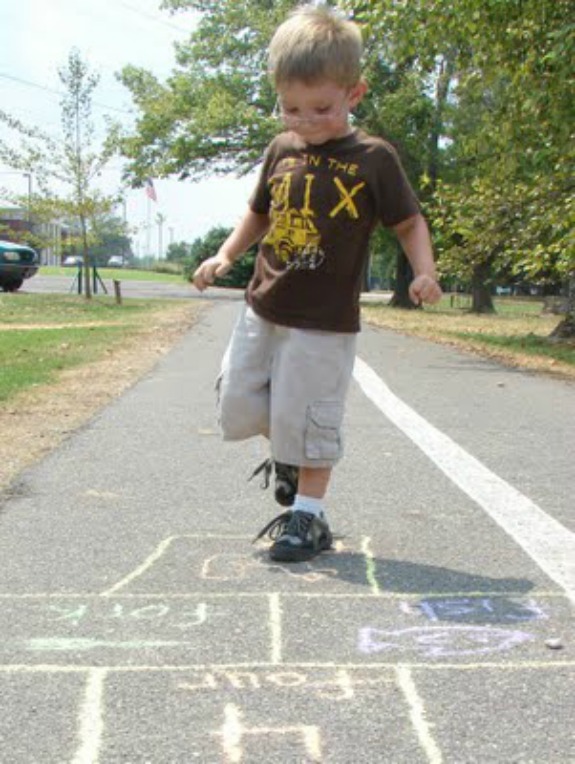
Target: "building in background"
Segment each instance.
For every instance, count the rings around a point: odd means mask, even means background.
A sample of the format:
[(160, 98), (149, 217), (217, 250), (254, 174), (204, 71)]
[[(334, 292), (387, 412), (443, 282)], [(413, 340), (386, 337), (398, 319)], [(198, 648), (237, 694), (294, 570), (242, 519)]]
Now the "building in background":
[(20, 244), (26, 244), (31, 246), (39, 252), (42, 265), (60, 265), (62, 260), (62, 254), (67, 235), (67, 227), (58, 221), (48, 222), (34, 222), (30, 220), (29, 210), (19, 207), (7, 205), (0, 208), (0, 239)]

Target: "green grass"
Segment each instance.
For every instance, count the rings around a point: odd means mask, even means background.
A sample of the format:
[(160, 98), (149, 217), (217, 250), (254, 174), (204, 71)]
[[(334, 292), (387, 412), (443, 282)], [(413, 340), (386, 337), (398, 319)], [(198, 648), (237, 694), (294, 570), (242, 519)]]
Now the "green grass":
[(82, 297), (66, 295), (0, 294), (0, 402), (8, 400), (22, 390), (52, 382), (62, 370), (97, 360), (117, 346), (137, 342), (137, 335), (147, 329), (155, 314), (172, 310), (180, 310), (185, 301), (133, 299), (118, 306), (110, 297), (98, 297), (88, 301)]
[(23, 330), (0, 332), (0, 401), (6, 401), (15, 394), (27, 388), (52, 382), (60, 371), (94, 360), (125, 337), (122, 327), (88, 327), (29, 331)]
[[(125, 323), (135, 320), (153, 310), (156, 300), (136, 299), (125, 300), (119, 307), (112, 296), (96, 296), (90, 300), (78, 295), (66, 295), (10, 293), (0, 293), (0, 324), (41, 324), (84, 323), (98, 321), (117, 321)], [(158, 307), (164, 307), (173, 303), (173, 300), (157, 300)]]
[(493, 334), (468, 332), (464, 333), (454, 332), (453, 336), (466, 341), (476, 342), (501, 351), (510, 351), (517, 354), (526, 354), (533, 357), (543, 357), (566, 364), (571, 365), (575, 368), (575, 344), (552, 343), (545, 337), (529, 334), (521, 336), (509, 336)]
[[(508, 297), (494, 297), (493, 302), (497, 317), (503, 317), (536, 316), (540, 314), (543, 306), (542, 300), (534, 298)], [(426, 311), (445, 313), (468, 313), (471, 307), (471, 296), (463, 294), (456, 294), (452, 295), (444, 295), (440, 302), (436, 305), (432, 306), (426, 306)]]
[(362, 305), (362, 314), (364, 321), (400, 332), (458, 346), (488, 356), (495, 357), (516, 366), (542, 371), (560, 372), (575, 377), (575, 343), (553, 341), (548, 337), (561, 320), (561, 316), (542, 314), (543, 302), (538, 299), (506, 297), (493, 299), (497, 313), (477, 315), (469, 312), (470, 301), (464, 296), (456, 295), (454, 301), (448, 294), (436, 306), (427, 306), (422, 310), (406, 311), (392, 308), (383, 303)]
[[(103, 280), (108, 280), (131, 281), (135, 280), (142, 281), (152, 281), (164, 283), (187, 283), (182, 274), (161, 273), (147, 270), (117, 269), (116, 268), (98, 268), (98, 273)], [(42, 266), (40, 272), (42, 276), (58, 276), (69, 277), (72, 284), (78, 270), (74, 267)]]

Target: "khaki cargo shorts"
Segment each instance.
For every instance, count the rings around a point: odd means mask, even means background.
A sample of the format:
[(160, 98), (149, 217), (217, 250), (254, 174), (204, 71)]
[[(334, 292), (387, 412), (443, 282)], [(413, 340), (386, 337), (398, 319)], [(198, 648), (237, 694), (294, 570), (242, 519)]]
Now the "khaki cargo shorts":
[(247, 304), (242, 310), (223, 359), (221, 372), (217, 382), (219, 420), (224, 440), (241, 440), (260, 435), (270, 438), (272, 455), (275, 460), (296, 466), (330, 467), (342, 457), (343, 447), (341, 431), (345, 401), (351, 378), (355, 356), (356, 334), (297, 329), (277, 325), (260, 318)]

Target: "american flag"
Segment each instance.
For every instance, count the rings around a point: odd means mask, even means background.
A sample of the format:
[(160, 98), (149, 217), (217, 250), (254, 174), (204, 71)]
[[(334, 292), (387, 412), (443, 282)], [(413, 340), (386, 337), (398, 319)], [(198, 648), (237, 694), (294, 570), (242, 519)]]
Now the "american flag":
[(157, 203), (157, 196), (152, 178), (148, 177), (145, 182), (145, 192), (148, 198)]

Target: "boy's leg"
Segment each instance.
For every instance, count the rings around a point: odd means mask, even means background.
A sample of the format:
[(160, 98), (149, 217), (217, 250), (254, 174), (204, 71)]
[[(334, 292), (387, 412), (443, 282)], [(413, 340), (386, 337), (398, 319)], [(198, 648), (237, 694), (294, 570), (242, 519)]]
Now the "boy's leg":
[(300, 467), (299, 471), (298, 490), (298, 494), (320, 500), (324, 499), (332, 472), (332, 467), (317, 468), (304, 467)]
[(219, 423), (221, 428), (224, 440), (242, 440), (258, 435), (269, 436), (270, 380), (273, 337), (274, 330), (273, 325), (261, 319), (248, 307), (244, 306), (236, 324), (222, 362), (220, 374), (217, 381)]
[(298, 489), (291, 513), (285, 513), (276, 519), (278, 530), (274, 542), (270, 548), (269, 553), (272, 560), (282, 562), (299, 562), (311, 559), (321, 552), (331, 547), (333, 539), (325, 514), (323, 502), (332, 472), (332, 467), (301, 467), (299, 471)]
[(310, 559), (331, 546), (332, 536), (324, 514), (323, 501), (329, 482), (333, 465), (341, 458), (343, 452), (341, 429), (345, 400), (351, 378), (355, 353), (355, 335), (291, 329), (287, 331), (284, 344), (275, 354), (272, 374), (271, 431), (272, 453), (277, 460), (299, 466), (298, 490), (291, 513), (285, 513), (271, 525), (275, 540), (270, 549), (271, 559), (281, 561), (301, 561)]

